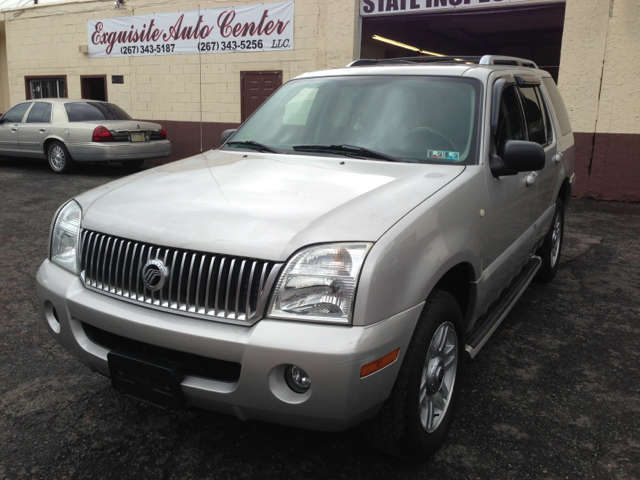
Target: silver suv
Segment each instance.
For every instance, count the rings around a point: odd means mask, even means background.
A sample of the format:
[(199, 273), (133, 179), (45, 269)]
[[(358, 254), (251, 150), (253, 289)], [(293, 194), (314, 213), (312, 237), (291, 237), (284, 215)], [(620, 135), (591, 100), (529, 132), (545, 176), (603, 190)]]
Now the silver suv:
[(506, 57), (479, 57), (356, 61), (349, 68), (305, 74), (285, 84), (236, 131), (225, 131), (220, 149), (127, 177), (78, 196), (59, 208), (52, 223), (49, 253), (36, 278), (43, 321), (55, 339), (91, 369), (111, 378), (112, 385), (127, 396), (171, 410), (193, 405), (251, 419), (336, 432), (367, 421), (367, 434), (373, 446), (398, 457), (415, 460), (431, 455), (444, 440), (452, 420), (466, 355), (474, 358), (534, 277), (546, 282), (555, 276), (560, 258), (565, 208), (570, 199), (574, 174), (574, 141), (565, 107), (551, 76), (530, 61)]

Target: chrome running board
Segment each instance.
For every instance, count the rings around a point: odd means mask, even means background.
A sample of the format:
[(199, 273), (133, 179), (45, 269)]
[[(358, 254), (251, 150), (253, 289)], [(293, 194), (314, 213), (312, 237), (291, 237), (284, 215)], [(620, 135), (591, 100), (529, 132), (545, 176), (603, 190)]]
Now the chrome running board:
[(541, 258), (537, 256), (532, 256), (530, 260), (519, 275), (514, 280), (510, 286), (501, 296), (495, 306), (480, 319), (468, 335), (465, 349), (473, 359), (502, 322), (512, 308), (530, 283), (541, 266), (542, 262)]

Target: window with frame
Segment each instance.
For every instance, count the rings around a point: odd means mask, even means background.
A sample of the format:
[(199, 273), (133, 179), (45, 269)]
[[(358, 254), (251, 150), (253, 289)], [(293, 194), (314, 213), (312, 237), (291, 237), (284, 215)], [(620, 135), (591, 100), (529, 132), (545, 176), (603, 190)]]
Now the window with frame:
[(539, 88), (537, 87), (526, 87), (520, 89), (523, 99), (523, 103), (525, 111), (529, 140), (544, 146), (549, 143), (551, 137), (549, 129), (549, 123), (547, 113), (541, 95)]
[(519, 101), (518, 102), (516, 86), (509, 86), (503, 91), (501, 99), (497, 133), (495, 137), (497, 153), (500, 153), (507, 142), (513, 140), (524, 140), (524, 128)]
[(50, 78), (40, 77), (34, 78), (26, 77), (27, 95), (28, 99), (55, 98), (66, 98), (66, 78), (64, 77), (55, 78), (55, 77)]

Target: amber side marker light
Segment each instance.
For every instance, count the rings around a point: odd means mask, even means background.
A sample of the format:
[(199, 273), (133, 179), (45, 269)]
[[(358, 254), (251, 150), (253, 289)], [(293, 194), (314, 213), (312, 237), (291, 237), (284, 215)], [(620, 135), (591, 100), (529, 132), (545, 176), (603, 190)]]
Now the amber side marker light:
[(365, 365), (361, 369), (360, 375), (362, 379), (363, 378), (372, 374), (391, 364), (396, 361), (399, 355), (400, 347), (392, 352), (382, 357), (375, 361)]

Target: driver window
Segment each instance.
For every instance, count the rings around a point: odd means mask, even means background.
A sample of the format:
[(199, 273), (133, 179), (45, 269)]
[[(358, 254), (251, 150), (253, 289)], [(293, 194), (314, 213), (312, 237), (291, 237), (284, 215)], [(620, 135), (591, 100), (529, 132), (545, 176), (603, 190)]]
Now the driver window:
[(501, 152), (507, 141), (514, 140), (524, 140), (524, 131), (520, 109), (515, 86), (509, 86), (503, 91), (501, 99), (497, 134), (495, 139), (497, 152)]
[(11, 109), (5, 114), (3, 118), (4, 122), (11, 123), (21, 123), (25, 113), (31, 104), (31, 102), (22, 103), (17, 105)]

